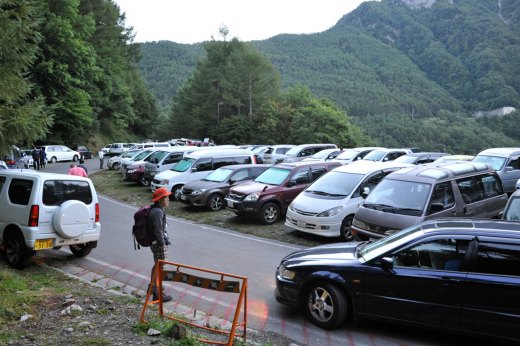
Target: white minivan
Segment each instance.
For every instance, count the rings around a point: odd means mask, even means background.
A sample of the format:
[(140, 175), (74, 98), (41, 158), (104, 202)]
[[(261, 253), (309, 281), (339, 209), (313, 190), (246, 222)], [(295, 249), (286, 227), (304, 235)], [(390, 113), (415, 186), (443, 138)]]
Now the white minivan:
[(363, 200), (384, 177), (390, 173), (404, 167), (411, 166), (411, 164), (403, 163), (364, 161), (358, 161), (336, 168), (321, 177), (295, 198), (288, 208), (285, 225), (296, 230), (325, 237), (338, 237), (345, 242), (353, 240), (350, 227), (355, 214)]
[(223, 149), (219, 150), (214, 149), (206, 150), (196, 151), (187, 155), (170, 169), (160, 173), (155, 176), (151, 184), (151, 190), (154, 191), (159, 188), (164, 187), (172, 192), (171, 199), (178, 199), (180, 190), (186, 183), (203, 178), (214, 170), (222, 166), (238, 164), (249, 164), (256, 163), (254, 155), (251, 150), (241, 149)]

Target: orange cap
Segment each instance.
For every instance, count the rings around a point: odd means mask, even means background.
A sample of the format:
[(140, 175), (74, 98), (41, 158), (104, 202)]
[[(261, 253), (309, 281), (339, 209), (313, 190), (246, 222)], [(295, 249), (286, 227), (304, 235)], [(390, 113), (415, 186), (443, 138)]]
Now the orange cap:
[(166, 188), (163, 187), (158, 189), (153, 192), (152, 201), (153, 202), (155, 202), (166, 196), (167, 196), (171, 195), (171, 191), (170, 193)]

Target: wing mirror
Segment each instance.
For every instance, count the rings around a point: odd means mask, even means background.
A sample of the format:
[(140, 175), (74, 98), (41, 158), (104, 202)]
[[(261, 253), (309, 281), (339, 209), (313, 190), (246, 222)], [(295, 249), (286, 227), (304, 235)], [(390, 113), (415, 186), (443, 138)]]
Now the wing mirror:
[(366, 198), (369, 194), (370, 193), (370, 189), (369, 187), (365, 187), (364, 186), (363, 191), (361, 195), (363, 199), (367, 199)]
[(382, 257), (380, 261), (380, 267), (384, 270), (391, 273), (394, 273), (393, 266), (394, 268), (394, 261), (392, 258), (388, 257)]
[(430, 207), (430, 212), (433, 213), (439, 212), (444, 210), (444, 206), (443, 203), (432, 203)]

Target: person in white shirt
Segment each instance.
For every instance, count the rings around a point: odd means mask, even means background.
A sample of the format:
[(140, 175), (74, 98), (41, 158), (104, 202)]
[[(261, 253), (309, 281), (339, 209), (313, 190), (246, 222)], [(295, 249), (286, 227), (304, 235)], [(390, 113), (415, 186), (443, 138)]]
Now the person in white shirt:
[(104, 161), (104, 153), (102, 149), (100, 149), (98, 153), (99, 158), (100, 162), (100, 169), (103, 169)]

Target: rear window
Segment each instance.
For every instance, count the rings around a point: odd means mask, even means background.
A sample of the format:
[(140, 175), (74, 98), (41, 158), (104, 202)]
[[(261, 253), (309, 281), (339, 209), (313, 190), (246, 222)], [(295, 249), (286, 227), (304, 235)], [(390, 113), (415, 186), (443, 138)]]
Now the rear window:
[(56, 206), (60, 205), (64, 202), (70, 200), (78, 200), (88, 205), (92, 203), (93, 199), (89, 183), (85, 181), (65, 180), (49, 180), (44, 182), (43, 193), (43, 204), (47, 205)]
[(21, 205), (28, 205), (32, 189), (33, 183), (31, 180), (17, 179), (13, 179), (9, 187), (8, 193), (11, 203)]

